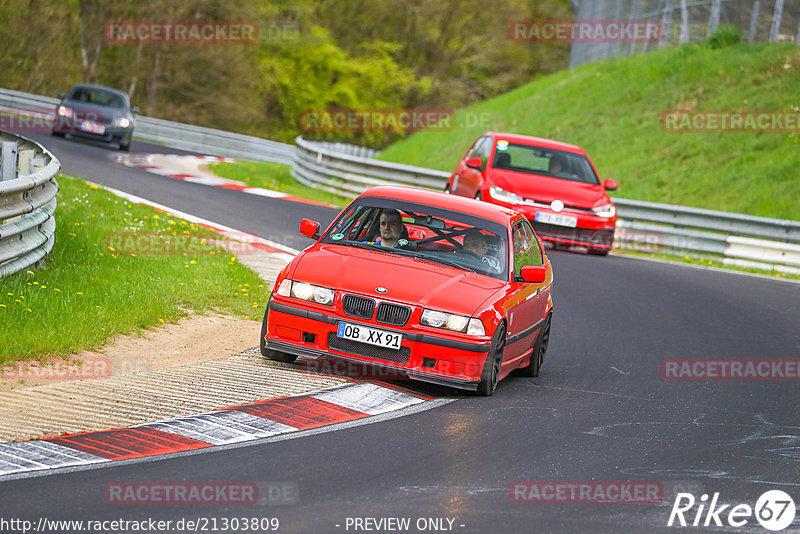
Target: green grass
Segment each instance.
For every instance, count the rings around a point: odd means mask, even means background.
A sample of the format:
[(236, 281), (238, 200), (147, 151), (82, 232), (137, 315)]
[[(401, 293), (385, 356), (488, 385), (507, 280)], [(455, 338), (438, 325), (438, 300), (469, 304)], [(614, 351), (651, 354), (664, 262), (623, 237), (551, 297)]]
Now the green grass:
[(219, 176), (240, 181), (254, 187), (258, 187), (286, 193), (310, 200), (340, 207), (344, 207), (351, 200), (328, 192), (303, 185), (294, 179), (290, 173), (291, 165), (263, 162), (240, 161), (233, 163), (221, 163), (209, 165), (209, 169)]
[[(0, 291), (0, 364), (23, 359), (63, 356), (85, 349), (99, 349), (113, 334), (139, 333), (148, 328), (175, 321), (191, 312), (216, 312), (254, 319), (261, 319), (269, 294), (266, 285), (250, 270), (239, 263), (235, 256), (209, 243), (217, 234), (149, 207), (133, 204), (75, 178), (60, 175), (55, 246), (43, 267), (31, 268), (3, 278)], [(128, 239), (135, 235), (148, 235), (147, 242)]]
[(488, 129), (556, 139), (581, 146), (589, 153), (601, 177), (617, 180), (621, 186), (614, 196), (772, 217), (800, 220), (800, 133), (672, 133), (662, 129), (661, 112), (679, 109), (712, 110), (775, 110), (800, 109), (800, 48), (793, 44), (740, 44), (718, 49), (692, 44), (588, 65), (542, 78), (508, 93), (457, 112), (454, 130), (418, 132), (386, 149), (379, 159), (451, 171), (472, 142)]

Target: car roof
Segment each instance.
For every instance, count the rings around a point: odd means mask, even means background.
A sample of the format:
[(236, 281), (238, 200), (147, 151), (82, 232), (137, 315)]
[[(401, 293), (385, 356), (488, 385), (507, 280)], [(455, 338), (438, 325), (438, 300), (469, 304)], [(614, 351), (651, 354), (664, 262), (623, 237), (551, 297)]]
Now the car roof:
[(521, 215), (515, 210), (486, 202), (478, 201), (465, 197), (447, 194), (441, 192), (407, 186), (374, 186), (363, 193), (358, 197), (378, 197), (411, 202), (469, 214), (502, 224), (507, 225)]
[(533, 145), (546, 148), (581, 154), (586, 154), (584, 150), (578, 146), (554, 140), (517, 134), (494, 132), (487, 132), (483, 136), (491, 136), (495, 141), (500, 140), (506, 140), (512, 143), (524, 145)]
[(121, 90), (101, 85), (81, 83), (75, 85), (70, 89), (70, 93), (77, 88), (81, 88), (102, 90), (116, 94), (128, 99), (128, 94)]

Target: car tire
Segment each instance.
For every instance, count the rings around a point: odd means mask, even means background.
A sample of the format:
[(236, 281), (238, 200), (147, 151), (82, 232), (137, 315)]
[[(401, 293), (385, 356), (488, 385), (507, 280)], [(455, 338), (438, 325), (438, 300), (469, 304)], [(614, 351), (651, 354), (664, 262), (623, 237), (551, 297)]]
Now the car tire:
[(260, 340), (260, 349), (262, 356), (272, 360), (284, 363), (293, 363), (297, 358), (297, 356), (278, 351), (273, 350), (266, 347), (266, 342), (265, 338), (267, 330), (269, 308), (268, 307), (263, 318)]
[(443, 192), (446, 194), (451, 194), (451, 192), (449, 182), (445, 187)]
[(602, 256), (606, 256), (609, 254), (610, 250), (606, 249), (595, 249), (591, 248), (587, 250), (590, 255)]
[(129, 152), (130, 150), (131, 145), (131, 141), (129, 138), (126, 142), (126, 140), (121, 140), (119, 144), (119, 149), (122, 151)]
[(480, 191), (478, 191), (475, 196), (475, 200), (482, 201), (482, 192)]
[(505, 322), (501, 322), (495, 331), (490, 348), (477, 390), (478, 395), (483, 396), (491, 396), (495, 391), (499, 378), (501, 367), (506, 334)]
[(528, 377), (538, 377), (540, 373), (549, 344), (552, 314), (549, 314), (545, 320), (544, 324), (540, 331), (534, 344), (529, 365), (520, 370), (520, 375)]
[(52, 130), (51, 133), (52, 136), (59, 137), (64, 137), (65, 135), (65, 133), (60, 131)]

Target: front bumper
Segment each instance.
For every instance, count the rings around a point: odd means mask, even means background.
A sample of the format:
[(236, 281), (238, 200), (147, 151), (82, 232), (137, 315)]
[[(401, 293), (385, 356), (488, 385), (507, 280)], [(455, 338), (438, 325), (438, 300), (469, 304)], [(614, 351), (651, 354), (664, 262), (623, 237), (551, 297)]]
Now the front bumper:
[[(369, 365), (378, 368), (392, 371), (395, 375), (461, 389), (473, 390), (477, 388), (490, 346), (490, 341), (469, 342), (417, 332), (409, 326), (400, 328), (370, 321), (358, 320), (348, 316), (336, 316), (334, 309), (328, 314), (298, 306), (295, 302), (285, 304), (271, 300), (268, 305), (267, 328), (265, 339), (267, 349), (274, 350), (308, 358), (330, 357)], [(344, 340), (336, 336), (338, 325), (342, 321), (350, 324), (366, 326), (404, 335), (400, 350), (386, 349), (355, 341)]]

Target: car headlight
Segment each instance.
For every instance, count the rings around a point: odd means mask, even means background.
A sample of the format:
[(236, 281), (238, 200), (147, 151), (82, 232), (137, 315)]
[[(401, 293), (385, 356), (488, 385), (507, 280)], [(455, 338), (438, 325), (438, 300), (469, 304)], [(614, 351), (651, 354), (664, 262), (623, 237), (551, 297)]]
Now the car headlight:
[(62, 105), (60, 106), (59, 106), (57, 110), (57, 114), (62, 117), (72, 118), (73, 114), (73, 110)]
[(457, 332), (460, 332), (478, 336), (485, 335), (485, 331), (482, 323), (479, 319), (427, 309), (425, 309), (422, 314), (420, 322), (423, 325), (438, 328), (446, 329)]
[(300, 282), (293, 281), (285, 278), (279, 286), (276, 293), (281, 296), (290, 296), (299, 299), (330, 306), (333, 302), (335, 293), (333, 289)]
[(592, 208), (592, 212), (597, 216), (607, 218), (615, 217), (614, 216), (616, 213), (616, 208), (614, 204), (608, 204), (606, 205), (600, 206)]
[(114, 126), (117, 127), (126, 128), (130, 125), (130, 121), (128, 118), (124, 117), (119, 117), (114, 120)]
[(525, 203), (525, 199), (518, 195), (505, 190), (496, 186), (490, 187), (490, 196), (495, 199), (504, 202), (512, 204), (521, 204)]

